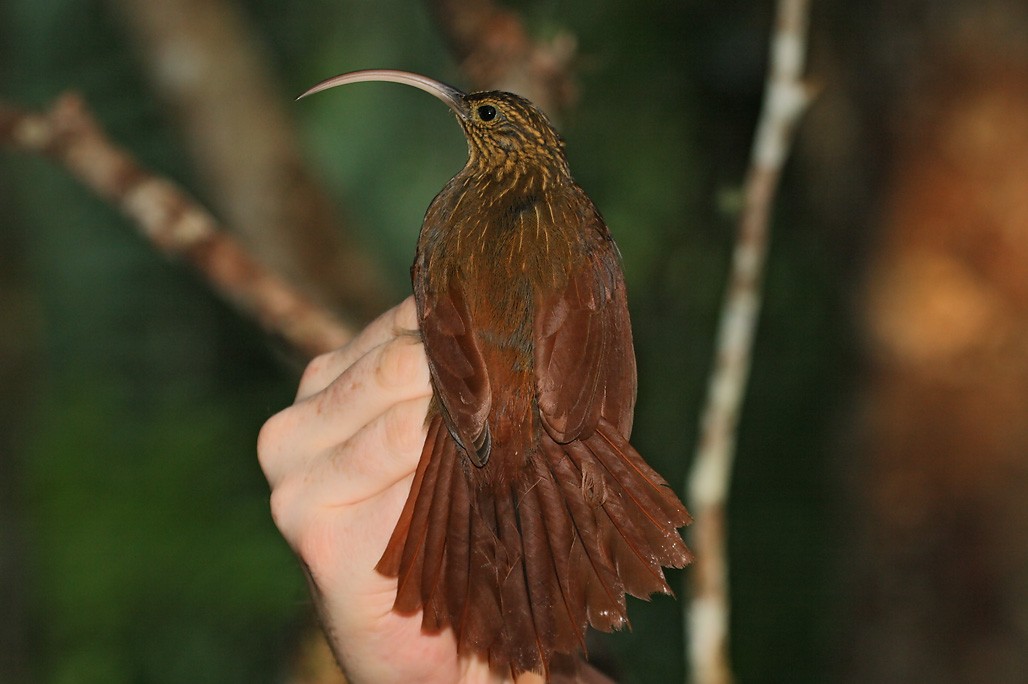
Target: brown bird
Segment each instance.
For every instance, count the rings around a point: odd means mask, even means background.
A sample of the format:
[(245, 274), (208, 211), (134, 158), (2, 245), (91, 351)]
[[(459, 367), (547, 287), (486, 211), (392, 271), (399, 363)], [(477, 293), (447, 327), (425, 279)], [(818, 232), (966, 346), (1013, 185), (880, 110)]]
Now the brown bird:
[(435, 394), (427, 419), (428, 434), (408, 499), (377, 570), (399, 580), (394, 609), (409, 615), (423, 609), (423, 628), (432, 632), (451, 626), (461, 653), (485, 656), (495, 670), (512, 675), (531, 670), (547, 676), (584, 649), (587, 625), (606, 632), (627, 625), (625, 593), (644, 598), (655, 592), (671, 593), (661, 566), (684, 567), (692, 558), (677, 530), (691, 519), (674, 492), (629, 443), (636, 393), (636, 368), (620, 255), (598, 210), (570, 174), (563, 141), (543, 113), (518, 95), (496, 91), (468, 94), (421, 75), (391, 70), (365, 70), (328, 78), (300, 97), (350, 82), (389, 81), (410, 85), (434, 95), (452, 108), (468, 140), (469, 161), (429, 204), (411, 272), (420, 328)]

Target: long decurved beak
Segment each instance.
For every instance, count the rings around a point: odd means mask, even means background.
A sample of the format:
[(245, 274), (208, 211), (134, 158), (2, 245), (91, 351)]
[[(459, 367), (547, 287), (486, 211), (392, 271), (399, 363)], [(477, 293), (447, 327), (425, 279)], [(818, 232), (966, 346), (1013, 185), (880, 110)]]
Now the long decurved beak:
[(425, 76), (405, 71), (384, 69), (370, 69), (345, 73), (327, 79), (315, 85), (300, 95), (297, 100), (328, 89), (343, 85), (361, 82), (391, 82), (409, 85), (424, 91), (436, 97), (443, 102), (460, 117), (466, 117), (465, 93), (453, 87)]

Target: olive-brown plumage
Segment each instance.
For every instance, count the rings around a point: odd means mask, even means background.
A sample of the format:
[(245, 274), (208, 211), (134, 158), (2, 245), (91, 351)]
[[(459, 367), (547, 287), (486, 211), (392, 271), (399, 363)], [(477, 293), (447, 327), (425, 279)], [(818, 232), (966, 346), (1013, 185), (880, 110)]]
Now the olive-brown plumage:
[(684, 567), (692, 558), (676, 529), (690, 522), (685, 508), (665, 482), (629, 444), (636, 390), (636, 368), (619, 253), (599, 212), (570, 175), (562, 141), (544, 115), (527, 100), (506, 92), (465, 93), (422, 76), (382, 70), (348, 73), (317, 85), (308, 93), (347, 83), (381, 79), (409, 84), (431, 93), (451, 106), (468, 139), (469, 161), (432, 201), (425, 216), (411, 272), (419, 320), (434, 389), (428, 435), (408, 500), (377, 569), (399, 579), (395, 609), (409, 614), (422, 610), (425, 629), (453, 628), (460, 652), (481, 655), (500, 671), (547, 673), (584, 648), (587, 626), (606, 631), (626, 625), (625, 593), (641, 597), (669, 590), (661, 567)]

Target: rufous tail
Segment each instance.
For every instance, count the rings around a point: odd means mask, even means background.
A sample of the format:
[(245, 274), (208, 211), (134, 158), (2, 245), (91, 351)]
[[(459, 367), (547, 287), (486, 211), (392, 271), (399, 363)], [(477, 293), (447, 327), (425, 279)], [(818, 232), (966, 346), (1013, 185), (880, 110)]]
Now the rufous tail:
[(573, 659), (558, 655), (584, 652), (587, 625), (606, 632), (627, 625), (625, 594), (645, 598), (656, 592), (670, 593), (662, 567), (683, 567), (693, 559), (677, 530), (691, 521), (685, 508), (666, 482), (604, 418), (588, 438), (560, 445), (542, 430), (537, 454), (528, 460), (523, 477), (502, 488), (471, 485), (470, 468), (439, 416), (433, 417), (410, 495), (377, 569), (383, 574), (399, 578), (395, 610), (410, 614), (423, 610), (423, 627), (433, 632), (451, 626), (461, 653), (483, 655), (497, 671), (544, 673)]

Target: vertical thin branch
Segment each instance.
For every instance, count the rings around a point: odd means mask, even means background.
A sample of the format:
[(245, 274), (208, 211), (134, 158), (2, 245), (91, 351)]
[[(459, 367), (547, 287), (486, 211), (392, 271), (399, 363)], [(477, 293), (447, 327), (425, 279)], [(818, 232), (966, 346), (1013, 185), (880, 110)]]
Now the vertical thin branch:
[(765, 94), (745, 186), (745, 204), (739, 221), (737, 237), (717, 335), (715, 364), (710, 379), (706, 403), (701, 420), (701, 434), (692, 472), (686, 485), (694, 518), (693, 545), (697, 560), (692, 573), (692, 597), (685, 614), (690, 678), (696, 684), (726, 684), (732, 681), (727, 644), (730, 609), (725, 514), (735, 448), (735, 434), (750, 369), (753, 341), (761, 303), (761, 291), (769, 238), (769, 218), (781, 171), (789, 150), (797, 122), (812, 99), (812, 89), (802, 80), (806, 50), (809, 0), (780, 0), (771, 40), (770, 61)]

